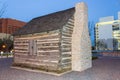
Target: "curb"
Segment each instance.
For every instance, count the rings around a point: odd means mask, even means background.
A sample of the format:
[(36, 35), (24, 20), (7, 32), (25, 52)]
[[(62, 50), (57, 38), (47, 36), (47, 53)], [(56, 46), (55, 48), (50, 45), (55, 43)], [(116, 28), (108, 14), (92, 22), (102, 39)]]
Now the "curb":
[(72, 72), (73, 71), (69, 71), (62, 73), (59, 74), (51, 72), (47, 72), (38, 70), (34, 70), (26, 68), (16, 67), (10, 67), (12, 68), (22, 70), (31, 72), (42, 73), (52, 75), (57, 76), (61, 76), (68, 73)]

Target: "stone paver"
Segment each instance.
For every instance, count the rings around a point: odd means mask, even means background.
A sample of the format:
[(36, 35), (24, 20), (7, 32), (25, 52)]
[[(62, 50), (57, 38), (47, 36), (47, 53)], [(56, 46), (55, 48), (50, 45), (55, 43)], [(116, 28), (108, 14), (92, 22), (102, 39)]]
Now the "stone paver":
[(10, 67), (12, 63), (12, 60), (14, 59), (10, 58), (0, 58), (0, 80), (120, 80), (120, 58), (104, 57), (100, 57), (102, 58), (93, 61), (93, 67), (90, 69), (80, 72), (76, 72), (74, 71), (64, 75), (60, 76), (54, 76), (49, 74), (39, 73), (31, 72), (20, 70), (15, 69), (11, 68)]

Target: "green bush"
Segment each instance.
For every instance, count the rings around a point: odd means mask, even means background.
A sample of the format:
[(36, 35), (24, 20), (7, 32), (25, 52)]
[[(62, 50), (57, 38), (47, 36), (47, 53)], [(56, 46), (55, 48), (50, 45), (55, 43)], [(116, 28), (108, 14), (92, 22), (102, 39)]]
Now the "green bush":
[(95, 60), (99, 58), (95, 56), (92, 56), (92, 60)]

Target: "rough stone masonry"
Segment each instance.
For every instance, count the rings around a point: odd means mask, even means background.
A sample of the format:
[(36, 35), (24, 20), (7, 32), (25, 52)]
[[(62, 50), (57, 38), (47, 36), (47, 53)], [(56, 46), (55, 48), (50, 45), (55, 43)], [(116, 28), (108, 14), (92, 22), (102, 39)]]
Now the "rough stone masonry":
[(75, 12), (74, 19), (75, 19), (74, 23), (74, 27), (72, 37), (72, 70), (75, 71), (82, 71), (86, 69), (91, 67), (92, 66), (91, 53), (91, 46), (90, 39), (88, 31), (88, 12), (86, 4), (83, 2), (76, 4), (75, 8)]

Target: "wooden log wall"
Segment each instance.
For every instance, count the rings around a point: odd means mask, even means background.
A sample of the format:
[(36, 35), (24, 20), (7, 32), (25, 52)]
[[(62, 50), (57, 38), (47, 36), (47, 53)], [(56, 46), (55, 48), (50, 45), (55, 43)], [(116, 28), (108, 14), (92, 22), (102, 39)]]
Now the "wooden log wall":
[(32, 64), (32, 65), (37, 67), (38, 66), (43, 66), (47, 68), (54, 69), (58, 69), (59, 62), (60, 58), (60, 31), (54, 33), (48, 34), (50, 33), (44, 34), (38, 37), (37, 35), (37, 37), (33, 36), (35, 37), (23, 38), (18, 38), (18, 37), (14, 39), (14, 51), (15, 49), (14, 63), (30, 64)]
[(74, 17), (71, 17), (68, 22), (63, 28), (62, 31), (61, 44), (61, 62), (62, 68), (71, 68), (71, 59), (72, 61), (71, 53), (72, 55), (71, 51), (71, 48), (72, 44), (71, 46), (72, 35), (74, 24)]
[(71, 43), (72, 35), (74, 24), (74, 17), (70, 18), (67, 24), (63, 26), (63, 28), (64, 29), (60, 30), (49, 32), (44, 33), (39, 35), (40, 34), (33, 35), (35, 34), (29, 36), (25, 35), (27, 36), (19, 36), (21, 37), (17, 36), (14, 40), (14, 44), (15, 54), (14, 62), (16, 63), (29, 64), (31, 66), (37, 66), (35, 67), (41, 66), (46, 67), (46, 69), (56, 70), (62, 67), (62, 69), (71, 68), (71, 58), (72, 60), (71, 53)]

